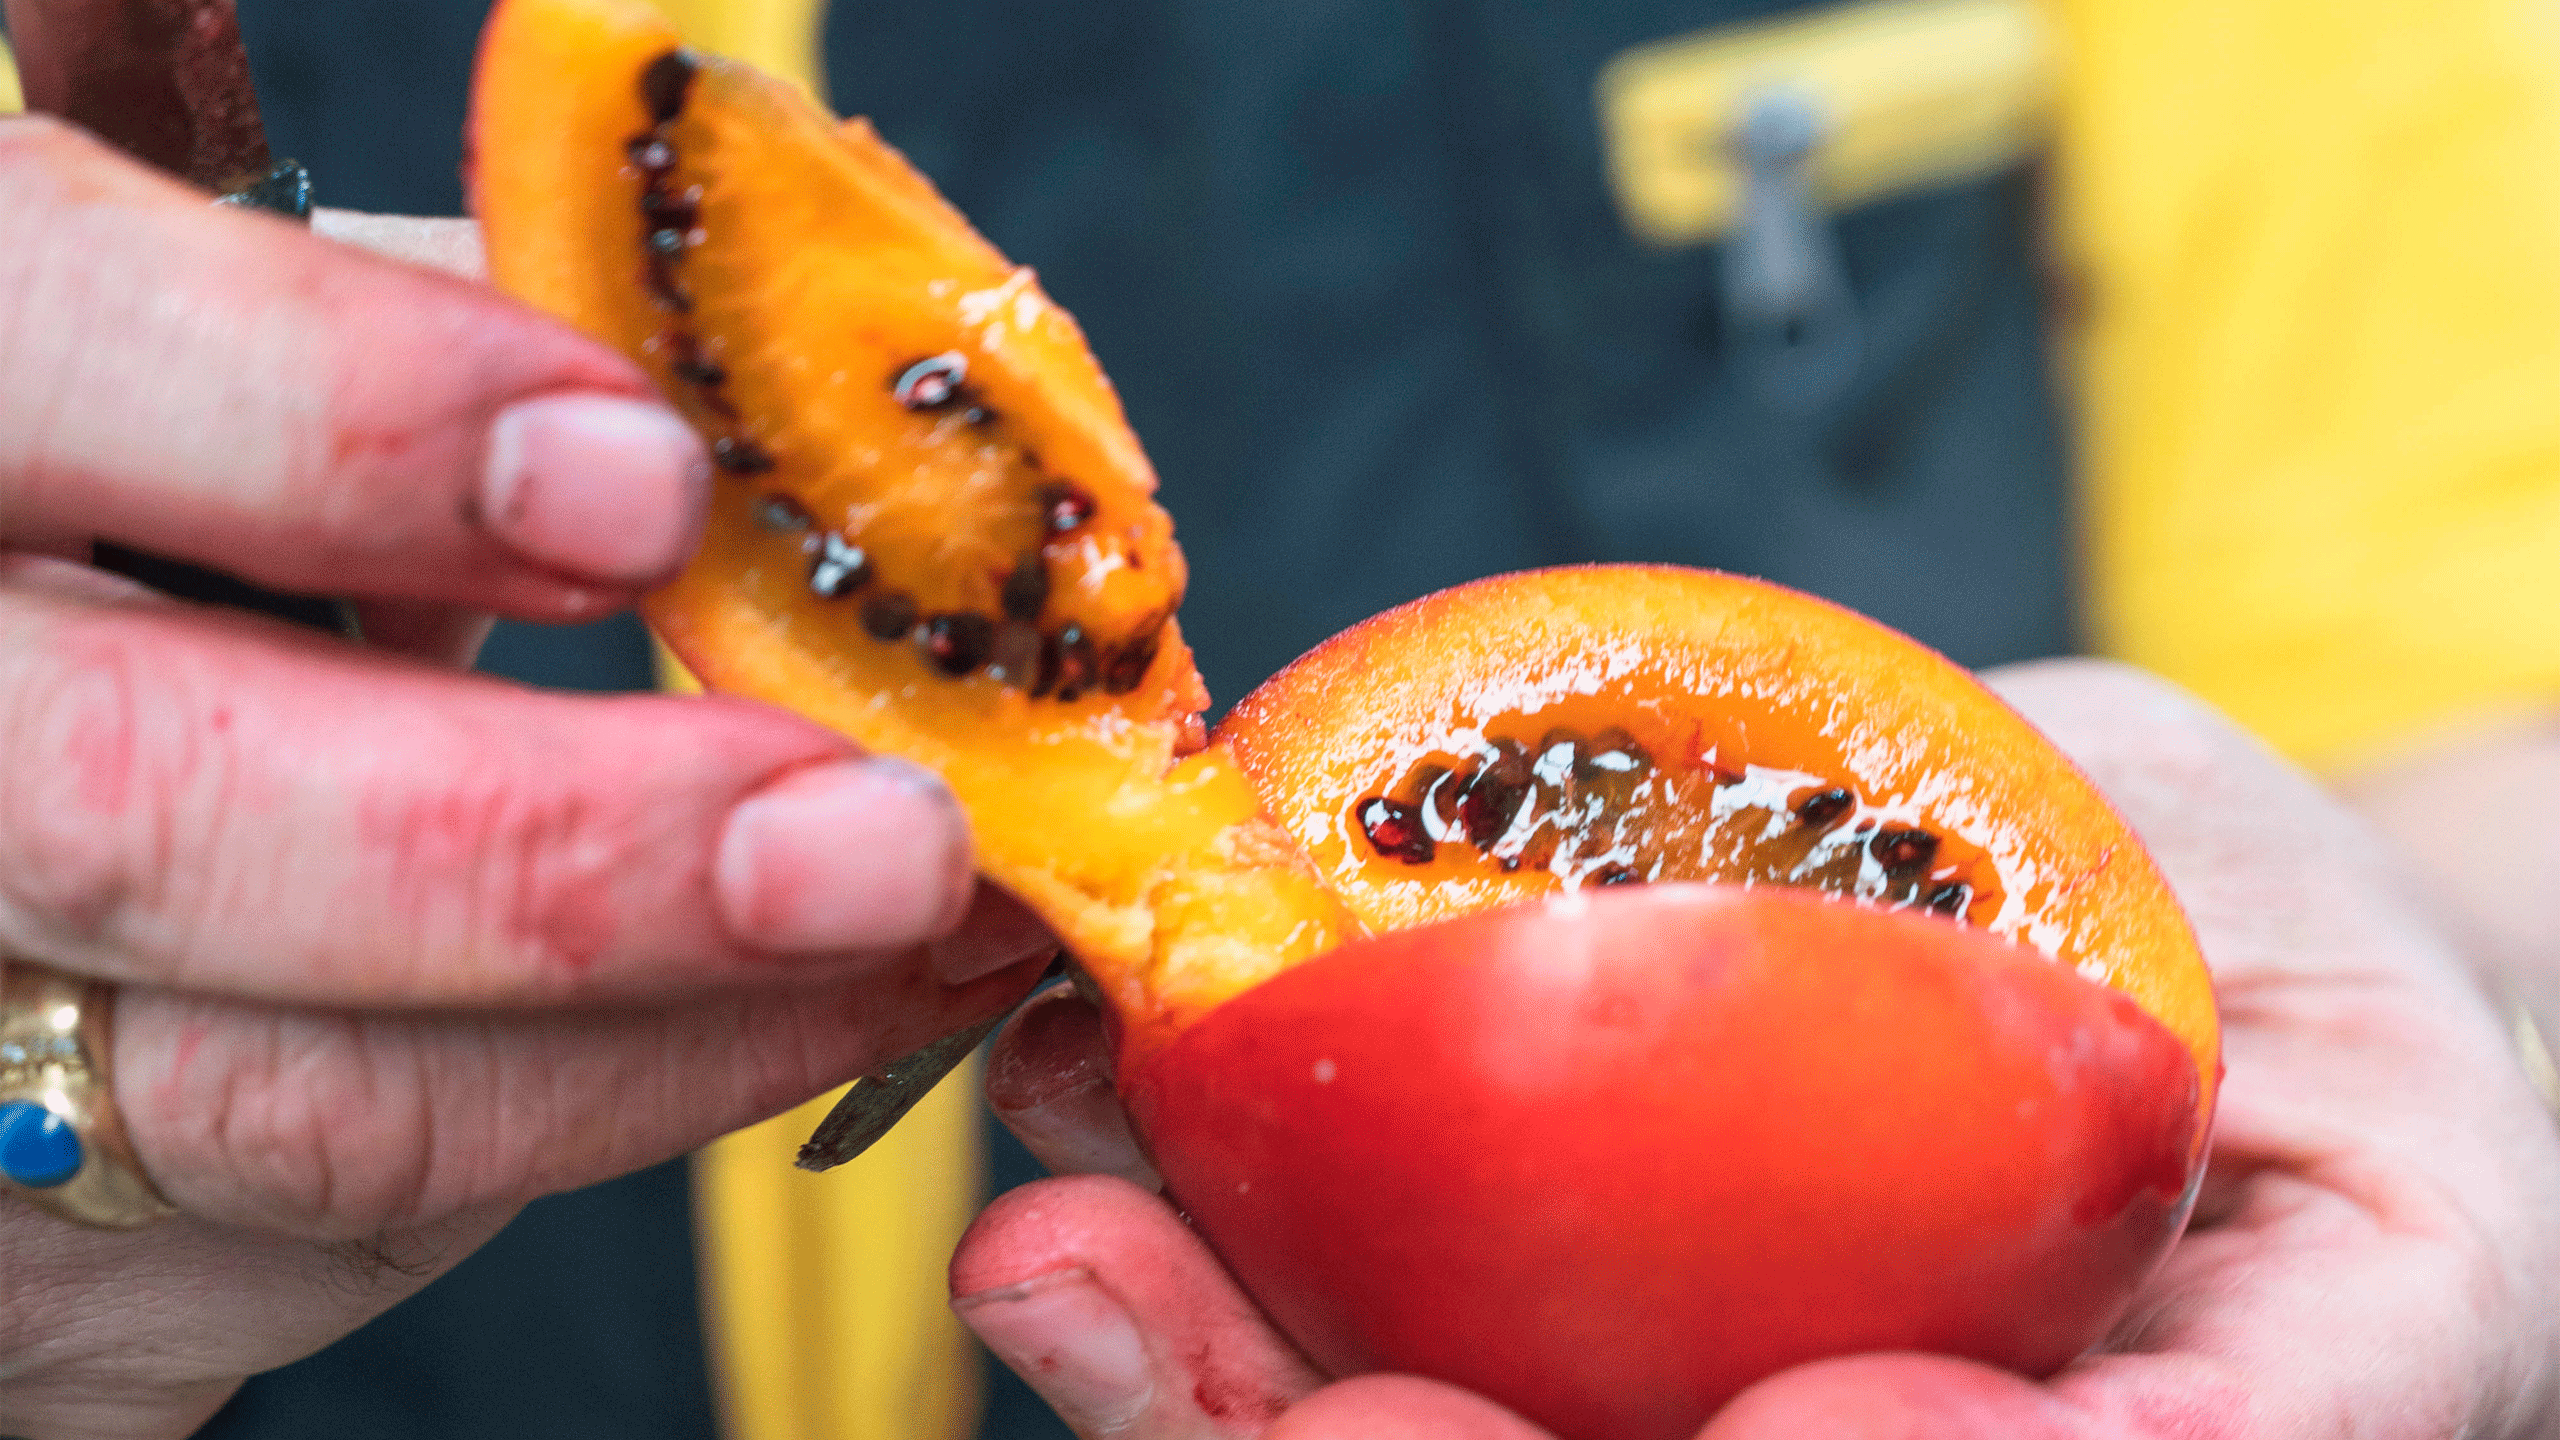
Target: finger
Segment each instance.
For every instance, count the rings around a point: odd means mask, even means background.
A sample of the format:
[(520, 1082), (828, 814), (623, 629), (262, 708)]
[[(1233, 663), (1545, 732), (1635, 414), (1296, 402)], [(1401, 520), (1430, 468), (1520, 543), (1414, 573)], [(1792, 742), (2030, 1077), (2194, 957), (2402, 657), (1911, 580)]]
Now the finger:
[(928, 948), (934, 972), (947, 983), (960, 984), (1037, 957), (1055, 957), (1061, 946), (1034, 912), (1002, 887), (981, 882), (969, 924), (951, 935), (932, 941)]
[(484, 278), (486, 271), (485, 251), (477, 223), (467, 219), (387, 215), (320, 207), (312, 212), (311, 229), (317, 235), (388, 258), (474, 280)]
[(468, 669), (492, 630), (493, 618), (481, 611), (414, 601), (370, 600), (354, 603), (358, 634), (368, 647), (454, 669)]
[(1095, 1176), (1039, 1182), (999, 1196), (963, 1238), (950, 1270), (955, 1310), (974, 1332), (1086, 1440), (1221, 1440), (1258, 1435), (1295, 1401), (1316, 1389), (1322, 1378), (1261, 1317), (1202, 1243), (1162, 1201), (1117, 1179)]
[(1063, 980), (1034, 997), (1012, 1016), (994, 1038), (986, 1070), (985, 1092), (992, 1111), (1052, 1175), (1097, 1174), (1116, 1176), (1150, 1192), (1162, 1190), (1162, 1179), (1138, 1147), (1114, 1087), (1112, 1063), (1100, 1014)]
[(1264, 1432), (1263, 1440), (1555, 1440), (1551, 1433), (1480, 1397), (1439, 1383), (1408, 1376), (1378, 1375), (1343, 1381), (1310, 1395)]
[(1878, 1355), (1819, 1362), (1779, 1374), (1736, 1397), (1701, 1433), (1699, 1440), (1796, 1440), (1813, 1435), (1830, 1440), (2099, 1440), (2140, 1440), (2145, 1437), (2236, 1435), (2247, 1414), (2235, 1395), (2213, 1410), (2188, 1404), (2155, 1416), (2125, 1415), (2116, 1424), (2016, 1375), (1964, 1361), (1911, 1355)]
[(115, 1020), (116, 1093), (139, 1157), (166, 1195), (190, 1215), (326, 1240), (402, 1232), (494, 1204), (515, 1204), (653, 1165), (798, 1103), (950, 1031), (999, 1013), (1038, 977), (1028, 966), (958, 988), (941, 986), (913, 956), (910, 963), (853, 981), (787, 992), (767, 990), (704, 997), (676, 1007), (563, 1013), (397, 1014), (285, 1009), (134, 987), (120, 993)]
[(546, 693), (380, 657), (252, 619), (170, 604), (74, 605), (23, 591), (0, 595), (0, 795), (0, 941), (22, 955), (107, 978), (317, 1004), (515, 1003), (655, 995), (704, 984), (772, 983), (889, 957), (958, 926), (973, 892), (966, 823), (940, 782), (903, 761), (856, 757), (841, 738), (781, 712), (730, 701)]
[(702, 443), (630, 364), (604, 347), (479, 285), (368, 255), (267, 217), (205, 205), (201, 195), (141, 170), (60, 124), (24, 117), (0, 123), (0, 288), (18, 303), (0, 338), (0, 535), (81, 533), (216, 567), (286, 592), (386, 595), (469, 605), (537, 619), (592, 618), (674, 573), (697, 539), (710, 468)]

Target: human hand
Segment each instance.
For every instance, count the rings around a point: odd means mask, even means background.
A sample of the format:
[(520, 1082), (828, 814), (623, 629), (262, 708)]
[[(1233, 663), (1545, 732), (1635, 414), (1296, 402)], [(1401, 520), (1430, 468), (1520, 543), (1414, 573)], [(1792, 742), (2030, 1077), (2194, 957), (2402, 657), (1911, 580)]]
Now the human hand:
[[(142, 1163), (182, 1216), (132, 1234), (82, 1231), (0, 1193), (0, 1433), (41, 1439), (186, 1435), (248, 1374), (293, 1360), (353, 1328), (469, 1253), (527, 1200), (669, 1158), (1000, 1009), (1029, 985), (1052, 946), (1024, 911), (972, 882), (965, 825), (937, 782), (782, 713), (732, 702), (550, 695), (455, 672), (484, 611), (555, 621), (607, 614), (684, 561), (712, 481), (701, 445), (624, 360), (474, 284), (373, 257), (161, 181), (57, 123), (0, 123), (0, 508), (0, 952), (115, 984), (113, 1092)], [(375, 649), (169, 601), (80, 564), (93, 537), (225, 569), (274, 588), (356, 596)], [(336, 219), (384, 245), (468, 264), (467, 229)]]
[[(1810, 1364), (1764, 1381), (1715, 1417), (1701, 1439), (2129, 1440), (2133, 1437), (2538, 1437), (2560, 1433), (2560, 1138), (2535, 1099), (2497, 1023), (2449, 947), (2409, 906), (2393, 861), (2346, 812), (2220, 720), (2162, 684), (2111, 666), (2061, 662), (1994, 676), (2006, 696), (2079, 760), (2143, 835), (2189, 908), (2221, 993), (2227, 1067), (2212, 1158), (2194, 1224), (2106, 1344), (2043, 1384), (1945, 1357), (1875, 1354)], [(962, 1242), (951, 1277), (960, 1315), (1088, 1440), (1266, 1436), (1270, 1440), (1530, 1440), (1545, 1433), (1481, 1398), (1407, 1376), (1326, 1382), (1261, 1317), (1171, 1208), (1139, 1187), (1153, 1179), (1111, 1101), (1098, 1025), (1070, 994), (1052, 991), (1009, 1023), (988, 1074), (996, 1110), (1052, 1169), (1091, 1172), (1025, 1187), (998, 1199)]]

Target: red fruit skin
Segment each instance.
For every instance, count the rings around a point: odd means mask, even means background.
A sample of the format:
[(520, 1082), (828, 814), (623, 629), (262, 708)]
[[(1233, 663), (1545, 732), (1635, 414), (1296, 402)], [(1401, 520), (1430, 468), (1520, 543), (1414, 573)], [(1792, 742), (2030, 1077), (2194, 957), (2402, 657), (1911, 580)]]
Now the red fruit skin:
[(2209, 1115), (2189, 1049), (2127, 998), (2027, 950), (1944, 921), (1769, 890), (1667, 886), (1595, 893), (1378, 936), (1299, 966), (1219, 1006), (1121, 1083), (1171, 1193), (1272, 1318), (1330, 1372), (1409, 1371), (1477, 1389), (1572, 1440), (1680, 1440), (1752, 1381), (1811, 1359), (1874, 1350), (1927, 1350), (2047, 1375), (2100, 1339), (2177, 1235), (2192, 1205)]

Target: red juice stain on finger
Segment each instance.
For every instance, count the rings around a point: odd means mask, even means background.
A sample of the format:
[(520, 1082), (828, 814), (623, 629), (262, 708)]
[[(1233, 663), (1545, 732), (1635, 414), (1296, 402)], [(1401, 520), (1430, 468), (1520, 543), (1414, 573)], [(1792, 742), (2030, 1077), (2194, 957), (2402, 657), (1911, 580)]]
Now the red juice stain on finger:
[(1213, 1347), (1204, 1345), (1186, 1353), (1186, 1365), (1195, 1377), (1192, 1393), (1193, 1402), (1206, 1418), (1223, 1423), (1244, 1423), (1258, 1430), (1277, 1421), (1288, 1408), (1291, 1400), (1219, 1364)]
[(357, 806), (357, 836), (383, 877), (389, 910), (415, 930), (429, 932), (455, 918), (497, 914), (498, 936), (527, 946), (572, 974), (586, 972), (620, 937), (619, 909), (613, 871), (622, 847), (596, 843), (585, 807), (574, 797), (529, 797), (510, 793), (507, 785), (462, 783), (421, 793), (368, 798)]

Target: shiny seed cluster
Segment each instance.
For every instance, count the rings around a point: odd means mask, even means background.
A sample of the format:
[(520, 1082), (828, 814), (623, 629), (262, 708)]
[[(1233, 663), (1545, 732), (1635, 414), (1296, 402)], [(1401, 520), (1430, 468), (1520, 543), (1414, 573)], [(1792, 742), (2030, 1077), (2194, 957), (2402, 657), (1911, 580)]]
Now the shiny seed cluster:
[(1505, 872), (1552, 870), (1571, 887), (1689, 878), (1792, 885), (1960, 918), (1972, 910), (1978, 892), (1961, 865), (1946, 861), (1940, 835), (1867, 806), (1854, 791), (1811, 774), (1750, 765), (1732, 771), (1707, 763), (1686, 786), (1674, 789), (1646, 749), (1615, 727), (1589, 736), (1557, 727), (1532, 744), (1492, 737), (1466, 757), (1417, 760), (1387, 792), (1365, 796), (1352, 806), (1351, 822), (1377, 857), (1414, 866), (1434, 864), (1454, 845)]
[[(849, 535), (822, 528), (801, 501), (780, 492), (760, 493), (753, 502), (759, 527), (797, 546), (807, 561), (809, 590), (822, 601), (855, 601), (861, 630), (878, 641), (911, 643), (935, 670), (954, 679), (980, 673), (1036, 697), (1072, 701), (1097, 688), (1123, 694), (1141, 685), (1160, 648), (1161, 619), (1121, 645), (1105, 647), (1072, 620), (1045, 629), (1041, 623), (1053, 591), (1045, 547), (1072, 538), (1091, 524), (1099, 508), (1093, 496), (1073, 483), (1043, 479), (1032, 494), (1041, 525), (1040, 541), (1022, 551), (998, 579), (1000, 613), (924, 612), (910, 593), (881, 583), (873, 557)], [(684, 50), (670, 50), (643, 68), (638, 91), (652, 126), (627, 140), (625, 154), (640, 178), (640, 253), (645, 289), (668, 321), (651, 346), (698, 405), (726, 427), (710, 443), (719, 470), (741, 479), (765, 476), (777, 469), (777, 457), (749, 435), (726, 388), (729, 372), (689, 323), (696, 304), (681, 271), (687, 253), (707, 238), (700, 224), (701, 185), (678, 185), (679, 154), (669, 131), (686, 106), (699, 67)], [(999, 417), (969, 385), (968, 356), (952, 351), (910, 361), (888, 377), (888, 390), (901, 408), (923, 415), (955, 415), (972, 427), (992, 427)], [(1036, 473), (1039, 459), (1025, 450), (1024, 465)]]
[(1415, 865), (1431, 864), (1444, 844), (1464, 845), (1505, 872), (1550, 869), (1567, 843), (1585, 863), (1569, 865), (1568, 876), (1575, 884), (1616, 885), (1652, 879), (1615, 846), (1588, 843), (1616, 830), (1654, 770), (1653, 757), (1623, 730), (1610, 728), (1590, 737), (1565, 728), (1550, 729), (1532, 747), (1512, 739), (1491, 739), (1483, 752), (1451, 762), (1424, 760), (1410, 768), (1390, 793), (1366, 797), (1355, 806), (1354, 820), (1379, 855)]

